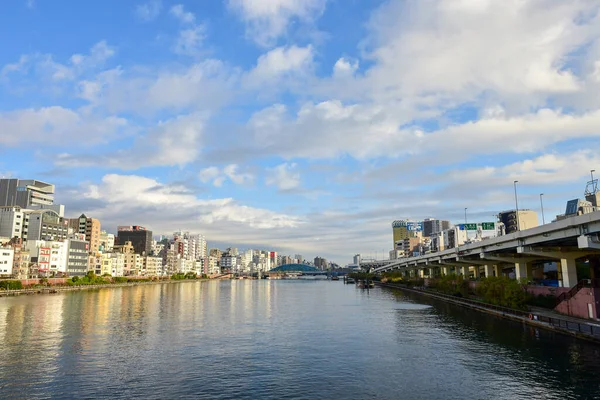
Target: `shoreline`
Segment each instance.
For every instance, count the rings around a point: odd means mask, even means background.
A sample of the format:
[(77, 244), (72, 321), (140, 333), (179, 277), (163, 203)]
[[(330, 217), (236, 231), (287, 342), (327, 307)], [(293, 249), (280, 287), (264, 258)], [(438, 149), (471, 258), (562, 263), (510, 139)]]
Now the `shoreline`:
[[(406, 291), (426, 296), (485, 313), (507, 319), (520, 322), (524, 324), (551, 331), (567, 335), (595, 343), (600, 345), (600, 329), (599, 325), (577, 322), (578, 330), (569, 329), (569, 324), (568, 319), (553, 318), (538, 316), (534, 316), (532, 312), (508, 309), (470, 300), (455, 297), (416, 289), (408, 288), (395, 284), (375, 282), (377, 286)], [(580, 331), (583, 324), (591, 333)], [(561, 327), (561, 322), (566, 323), (566, 327)], [(559, 325), (554, 325), (557, 321)], [(530, 316), (534, 318), (530, 320)]]
[(212, 279), (185, 279), (183, 280), (164, 280), (141, 282), (113, 283), (115, 284), (87, 285), (61, 286), (52, 286), (32, 288), (23, 289), (7, 290), (0, 291), (0, 298), (9, 297), (13, 297), (23, 295), (52, 294), (56, 294), (60, 292), (78, 291), (85, 290), (108, 288), (129, 287), (143, 285), (166, 284), (189, 282), (200, 282), (209, 281)]

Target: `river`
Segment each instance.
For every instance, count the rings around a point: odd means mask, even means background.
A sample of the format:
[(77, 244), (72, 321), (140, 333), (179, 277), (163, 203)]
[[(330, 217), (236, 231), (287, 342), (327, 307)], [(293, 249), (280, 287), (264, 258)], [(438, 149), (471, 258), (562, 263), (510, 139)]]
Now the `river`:
[(396, 290), (377, 288), (365, 291), (339, 281), (262, 281), (217, 281), (148, 285), (0, 299), (0, 398), (134, 398), (157, 399), (189, 398), (228, 399), (600, 399), (600, 346), (462, 308), (425, 297)]

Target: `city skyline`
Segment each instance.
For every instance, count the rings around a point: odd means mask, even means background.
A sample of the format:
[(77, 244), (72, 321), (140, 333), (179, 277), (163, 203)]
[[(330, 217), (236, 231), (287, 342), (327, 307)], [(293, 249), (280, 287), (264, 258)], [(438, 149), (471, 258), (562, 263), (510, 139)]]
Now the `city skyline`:
[(345, 265), (355, 255), (390, 250), (389, 222), (400, 218), (485, 222), (500, 212), (514, 208), (513, 182), (518, 182), (519, 208), (540, 212), (541, 193), (547, 222), (564, 212), (566, 200), (581, 198), (592, 169), (600, 170), (597, 142), (600, 135), (600, 3), (594, 2), (519, 1), (466, 2), (379, 0), (372, 2), (320, 0), (221, 1), (207, 2), (152, 0), (63, 1), (61, 8), (44, 1), (26, 0), (7, 3), (0, 17), (0, 35), (9, 37), (0, 58), (0, 177), (47, 180), (56, 186), (55, 204), (64, 204), (70, 218), (83, 214), (100, 220), (107, 228), (139, 223), (159, 235), (179, 231), (202, 232), (216, 247), (271, 248), (286, 254), (318, 255)]

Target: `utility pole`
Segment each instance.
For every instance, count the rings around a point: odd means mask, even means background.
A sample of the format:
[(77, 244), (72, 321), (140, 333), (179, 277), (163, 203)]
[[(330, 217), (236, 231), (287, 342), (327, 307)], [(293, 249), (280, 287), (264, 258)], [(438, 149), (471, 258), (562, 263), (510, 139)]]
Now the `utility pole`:
[(540, 196), (541, 211), (542, 215), (543, 225), (545, 224), (544, 212), (543, 203), (543, 197), (544, 193), (541, 193)]
[(518, 205), (517, 186), (518, 180), (515, 180), (514, 183), (515, 200), (516, 208), (515, 213), (516, 211), (517, 230), (518, 231), (520, 231), (519, 220), (519, 210)]

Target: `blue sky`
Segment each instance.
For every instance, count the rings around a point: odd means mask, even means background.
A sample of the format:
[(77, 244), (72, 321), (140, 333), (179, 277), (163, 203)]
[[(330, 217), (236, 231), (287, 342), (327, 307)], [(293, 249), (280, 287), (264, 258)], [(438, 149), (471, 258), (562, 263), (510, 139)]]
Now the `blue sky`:
[(470, 220), (489, 221), (495, 213), (514, 206), (513, 180), (519, 180), (519, 206), (539, 211), (539, 194), (543, 192), (546, 220), (563, 211), (567, 200), (582, 196), (591, 168), (600, 171), (600, 1), (382, 0), (314, 0), (134, 1), (14, 0), (3, 4), (0, 20), (0, 128), (0, 176), (41, 179), (57, 184), (57, 200), (66, 205), (68, 218), (84, 213), (100, 218), (105, 229), (114, 231), (117, 225), (143, 224), (159, 235), (183, 229), (205, 234), (210, 245), (266, 248), (311, 257), (321, 255), (346, 264), (354, 253), (380, 253), (390, 249), (392, 219), (438, 217), (461, 223), (467, 206)]

